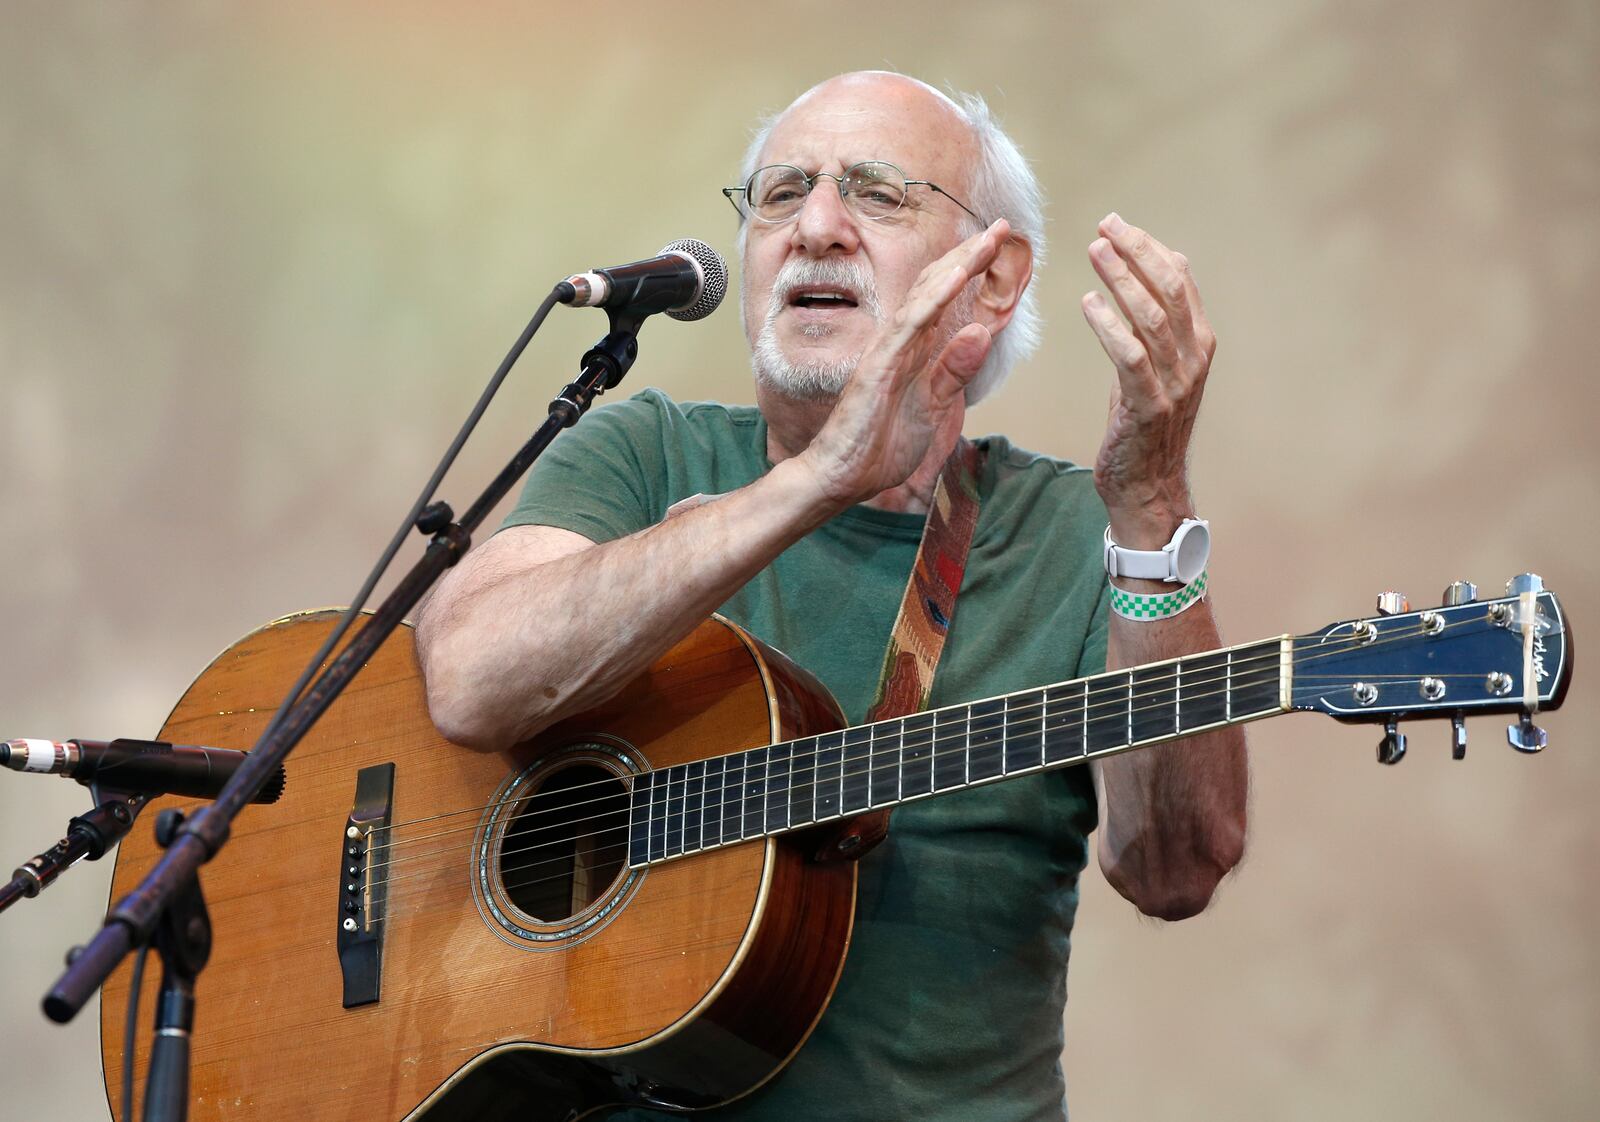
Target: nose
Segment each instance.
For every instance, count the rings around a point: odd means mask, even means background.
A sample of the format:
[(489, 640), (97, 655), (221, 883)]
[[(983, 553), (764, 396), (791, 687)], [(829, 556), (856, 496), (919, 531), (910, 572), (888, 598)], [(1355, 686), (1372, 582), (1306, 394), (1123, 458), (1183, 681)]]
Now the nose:
[(848, 256), (859, 248), (859, 229), (853, 214), (845, 204), (836, 177), (823, 173), (814, 181), (813, 186), (795, 219), (791, 235), (791, 244), (794, 249), (814, 258), (835, 255)]

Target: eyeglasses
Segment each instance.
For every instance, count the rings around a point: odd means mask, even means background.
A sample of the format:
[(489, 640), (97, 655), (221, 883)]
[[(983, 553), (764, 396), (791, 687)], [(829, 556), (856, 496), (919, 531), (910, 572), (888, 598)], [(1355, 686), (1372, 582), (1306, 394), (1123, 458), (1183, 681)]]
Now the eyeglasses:
[(819, 178), (834, 178), (843, 201), (858, 218), (874, 221), (889, 217), (902, 209), (909, 187), (922, 185), (948, 198), (982, 225), (978, 215), (948, 192), (930, 181), (908, 180), (897, 166), (883, 161), (868, 161), (853, 165), (840, 175), (823, 172), (808, 175), (799, 167), (783, 164), (765, 166), (754, 172), (743, 186), (723, 187), (722, 192), (742, 217), (752, 216), (767, 223), (781, 223), (796, 217)]

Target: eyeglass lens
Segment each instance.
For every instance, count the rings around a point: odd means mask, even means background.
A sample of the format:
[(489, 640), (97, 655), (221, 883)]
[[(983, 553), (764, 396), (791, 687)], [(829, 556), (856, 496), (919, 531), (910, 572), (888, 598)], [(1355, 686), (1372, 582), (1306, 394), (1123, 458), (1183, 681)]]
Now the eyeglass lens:
[(782, 220), (799, 212), (817, 178), (838, 179), (838, 188), (846, 204), (861, 217), (869, 219), (883, 218), (896, 212), (903, 204), (907, 188), (905, 178), (894, 165), (880, 162), (867, 162), (848, 168), (841, 179), (824, 173), (808, 178), (801, 169), (786, 165), (775, 165), (758, 169), (748, 182), (746, 195), (750, 208), (762, 219), (770, 221)]

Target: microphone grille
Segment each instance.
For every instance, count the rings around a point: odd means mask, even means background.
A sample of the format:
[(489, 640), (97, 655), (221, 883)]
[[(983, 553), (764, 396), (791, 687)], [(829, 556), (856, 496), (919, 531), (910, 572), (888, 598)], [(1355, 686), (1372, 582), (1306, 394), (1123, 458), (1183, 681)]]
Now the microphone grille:
[(684, 307), (667, 311), (669, 317), (682, 321), (699, 320), (711, 314), (722, 302), (727, 290), (727, 266), (720, 254), (707, 244), (696, 239), (681, 239), (663, 247), (662, 254), (677, 252), (688, 255), (699, 265), (702, 277), (702, 284), (699, 295), (693, 302)]

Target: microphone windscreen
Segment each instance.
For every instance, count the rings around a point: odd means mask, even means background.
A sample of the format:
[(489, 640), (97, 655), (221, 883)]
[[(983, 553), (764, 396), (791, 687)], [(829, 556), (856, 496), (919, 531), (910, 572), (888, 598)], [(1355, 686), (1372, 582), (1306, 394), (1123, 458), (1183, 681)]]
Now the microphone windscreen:
[(726, 293), (728, 276), (726, 262), (712, 247), (696, 239), (681, 239), (663, 247), (661, 254), (678, 252), (690, 256), (699, 265), (703, 281), (699, 297), (688, 306), (666, 312), (670, 317), (682, 321), (698, 320), (710, 315), (721, 303)]

